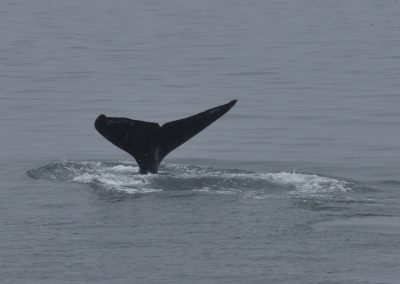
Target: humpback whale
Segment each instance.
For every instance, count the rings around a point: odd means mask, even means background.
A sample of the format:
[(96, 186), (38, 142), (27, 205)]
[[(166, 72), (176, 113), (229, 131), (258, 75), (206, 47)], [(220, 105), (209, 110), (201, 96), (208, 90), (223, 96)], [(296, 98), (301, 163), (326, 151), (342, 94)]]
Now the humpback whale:
[(103, 114), (99, 115), (95, 121), (94, 126), (98, 132), (113, 144), (130, 154), (136, 161), (139, 167), (139, 174), (157, 173), (159, 165), (166, 155), (179, 146), (184, 143), (207, 127), (227, 112), (236, 104), (237, 100), (233, 100), (226, 104), (212, 108), (192, 116), (185, 118), (165, 123), (161, 126), (157, 123), (143, 121), (120, 117), (108, 117)]

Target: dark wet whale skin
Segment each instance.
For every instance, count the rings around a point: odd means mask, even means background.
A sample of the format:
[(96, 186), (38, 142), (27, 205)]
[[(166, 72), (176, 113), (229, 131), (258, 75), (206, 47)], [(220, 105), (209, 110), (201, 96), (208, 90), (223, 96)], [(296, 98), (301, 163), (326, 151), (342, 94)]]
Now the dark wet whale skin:
[(139, 170), (140, 174), (157, 173), (159, 165), (165, 156), (173, 150), (184, 143), (204, 129), (226, 113), (236, 104), (237, 100), (234, 100), (226, 104), (212, 108), (195, 115), (179, 120), (169, 122), (161, 126), (157, 123), (130, 119), (119, 117), (108, 117), (103, 114), (99, 115), (94, 124), (97, 131), (113, 144), (125, 151), (135, 158), (139, 166)]

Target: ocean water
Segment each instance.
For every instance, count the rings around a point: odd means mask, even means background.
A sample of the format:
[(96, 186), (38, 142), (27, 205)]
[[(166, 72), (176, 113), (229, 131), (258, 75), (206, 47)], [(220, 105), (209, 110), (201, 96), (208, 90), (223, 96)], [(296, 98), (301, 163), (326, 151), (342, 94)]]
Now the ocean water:
[[(265, 1), (122, 0), (54, 1), (2, 0), (0, 8), (0, 283), (355, 283), (399, 283), (400, 275), (400, 2), (396, 0), (380, 1), (299, 0)], [(100, 113), (162, 123), (188, 116), (232, 100), (238, 99), (237, 105), (214, 124), (167, 156), (157, 175), (138, 175), (135, 161), (98, 134), (92, 124)]]

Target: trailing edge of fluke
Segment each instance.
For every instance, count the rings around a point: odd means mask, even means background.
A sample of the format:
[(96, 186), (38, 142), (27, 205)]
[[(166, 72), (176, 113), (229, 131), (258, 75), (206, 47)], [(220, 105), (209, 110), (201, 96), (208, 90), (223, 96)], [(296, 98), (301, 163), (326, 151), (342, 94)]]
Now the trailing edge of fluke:
[(103, 114), (99, 115), (94, 124), (97, 131), (113, 144), (125, 151), (135, 158), (139, 166), (140, 174), (157, 173), (159, 165), (165, 156), (173, 150), (200, 132), (227, 112), (236, 104), (237, 100), (233, 100), (226, 104), (212, 108), (192, 116), (182, 119), (169, 122), (161, 126), (157, 123), (117, 117), (108, 117)]

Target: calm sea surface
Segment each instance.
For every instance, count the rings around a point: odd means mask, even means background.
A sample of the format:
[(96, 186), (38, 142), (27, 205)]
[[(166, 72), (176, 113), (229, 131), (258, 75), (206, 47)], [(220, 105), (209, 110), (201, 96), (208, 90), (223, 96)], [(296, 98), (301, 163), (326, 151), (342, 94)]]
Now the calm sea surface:
[[(355, 283), (399, 283), (400, 269), (400, 1), (338, 0), (229, 1), (157, 0), (130, 1), (126, 0), (52, 1), (1, 0), (0, 7), (0, 283)], [(237, 105), (221, 119), (169, 155), (162, 165), (160, 174), (141, 176), (133, 159), (100, 136), (93, 127), (94, 120), (101, 113), (163, 123), (188, 116), (232, 100), (238, 99)]]

